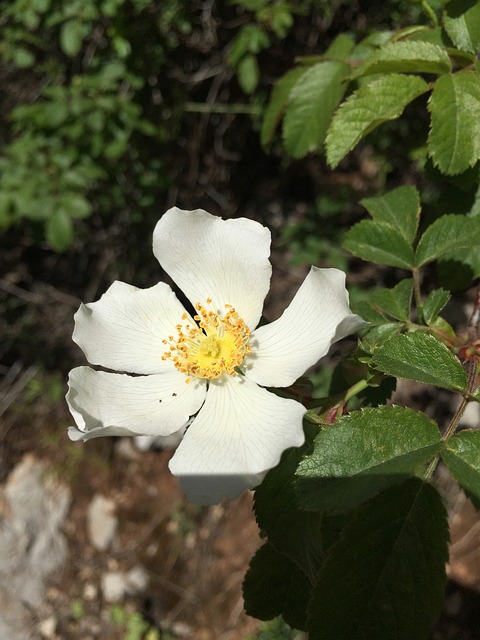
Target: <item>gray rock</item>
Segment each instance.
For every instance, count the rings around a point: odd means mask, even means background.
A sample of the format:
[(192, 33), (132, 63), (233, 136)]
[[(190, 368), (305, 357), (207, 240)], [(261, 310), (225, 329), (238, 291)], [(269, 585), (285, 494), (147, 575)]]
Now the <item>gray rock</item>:
[(13, 470), (4, 486), (0, 487), (0, 638), (7, 638), (11, 640), (30, 640), (32, 626), (31, 611), (40, 605), (44, 596), (46, 577), (63, 564), (67, 554), (66, 540), (61, 530), (67, 514), (71, 498), (69, 489), (55, 480), (47, 473), (45, 464), (28, 455)]
[(96, 494), (93, 498), (89, 505), (87, 513), (87, 522), (89, 538), (94, 547), (100, 551), (105, 551), (111, 544), (114, 538), (117, 529), (118, 521), (115, 515), (115, 502), (100, 494)]

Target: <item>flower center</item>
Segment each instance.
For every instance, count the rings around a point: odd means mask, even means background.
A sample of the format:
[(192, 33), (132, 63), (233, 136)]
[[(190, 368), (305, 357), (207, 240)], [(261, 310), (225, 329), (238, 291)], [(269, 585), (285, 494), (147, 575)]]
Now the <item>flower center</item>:
[[(194, 306), (198, 314), (193, 317), (197, 324), (193, 325), (185, 322), (176, 326), (178, 334), (176, 338), (170, 335), (168, 340), (163, 341), (169, 348), (162, 356), (162, 360), (172, 360), (176, 368), (187, 375), (186, 382), (190, 382), (192, 377), (203, 378), (213, 380), (225, 373), (231, 376), (235, 375), (247, 354), (251, 353), (251, 348), (249, 344), (250, 330), (231, 305), (226, 304), (224, 316), (205, 308), (202, 304), (198, 303)], [(186, 321), (188, 317), (185, 312), (181, 320)], [(207, 298), (207, 304), (211, 304), (212, 300)]]

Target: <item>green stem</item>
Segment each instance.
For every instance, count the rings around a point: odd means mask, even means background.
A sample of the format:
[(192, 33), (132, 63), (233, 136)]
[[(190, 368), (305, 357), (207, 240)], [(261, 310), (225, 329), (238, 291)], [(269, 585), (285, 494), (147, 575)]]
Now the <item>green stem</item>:
[(348, 389), (346, 393), (344, 398), (344, 402), (345, 404), (353, 397), (368, 387), (368, 382), (364, 379), (358, 382)]
[(421, 5), (425, 12), (429, 17), (432, 23), (433, 27), (437, 27), (438, 25), (438, 20), (436, 15), (431, 7), (426, 0), (422, 0)]
[(237, 103), (227, 104), (223, 103), (209, 104), (193, 102), (186, 102), (183, 107), (184, 111), (198, 113), (208, 113), (231, 114), (235, 114), (260, 115), (260, 108), (256, 105), (250, 105), (242, 103)]
[(412, 271), (413, 280), (414, 284), (414, 291), (415, 303), (418, 310), (422, 304), (422, 300), (420, 288), (420, 284), (419, 271), (417, 267), (414, 267)]
[[(458, 408), (446, 430), (442, 437), (442, 441), (445, 443), (454, 435), (463, 414), (471, 398), (470, 397), (473, 392), (475, 384), (476, 372), (477, 369), (475, 359), (471, 358), (469, 365), (467, 389)], [(431, 462), (424, 475), (424, 479), (427, 480), (431, 477), (439, 461), (439, 456), (436, 456)]]

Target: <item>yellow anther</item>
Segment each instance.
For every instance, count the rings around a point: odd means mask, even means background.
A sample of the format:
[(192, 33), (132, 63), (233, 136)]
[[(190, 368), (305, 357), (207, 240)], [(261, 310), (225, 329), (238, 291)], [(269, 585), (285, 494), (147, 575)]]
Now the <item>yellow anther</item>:
[[(186, 324), (177, 326), (178, 335), (175, 339), (169, 335), (169, 342), (163, 341), (169, 348), (162, 356), (163, 360), (170, 359), (178, 370), (187, 375), (186, 382), (189, 383), (193, 377), (213, 380), (225, 373), (231, 376), (235, 375), (246, 356), (252, 351), (249, 344), (250, 330), (231, 305), (225, 305), (226, 313), (222, 315), (207, 309), (200, 303), (195, 303), (195, 309), (198, 313), (194, 317), (198, 325), (193, 326)], [(186, 321), (188, 315), (184, 313), (181, 320)], [(213, 299), (209, 298), (205, 302), (210, 305)]]

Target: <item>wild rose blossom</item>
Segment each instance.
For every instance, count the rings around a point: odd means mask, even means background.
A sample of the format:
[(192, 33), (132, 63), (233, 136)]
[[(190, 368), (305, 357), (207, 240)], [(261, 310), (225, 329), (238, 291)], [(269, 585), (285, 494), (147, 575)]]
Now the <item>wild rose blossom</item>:
[(328, 352), (330, 345), (360, 327), (364, 321), (350, 312), (343, 271), (312, 267), (293, 300), (278, 320), (257, 328), (271, 278), (270, 231), (255, 221), (241, 218), (225, 221), (202, 210), (184, 211), (175, 207), (166, 212), (154, 228), (153, 250), (160, 264), (193, 305), (191, 314), (180, 302), (168, 284), (161, 282), (146, 290), (116, 281), (97, 302), (81, 305), (75, 316), (74, 341), (81, 347), (89, 363), (111, 371), (81, 366), (70, 371), (67, 401), (77, 427), (68, 428), (71, 440), (86, 440), (100, 436), (144, 435), (164, 437), (183, 430), (194, 415), (169, 465), (190, 500), (208, 505), (259, 485), (266, 472), (277, 464), (284, 449), (300, 446), (304, 441), (302, 422), (306, 409), (296, 400), (280, 397), (263, 387), (287, 387)]

